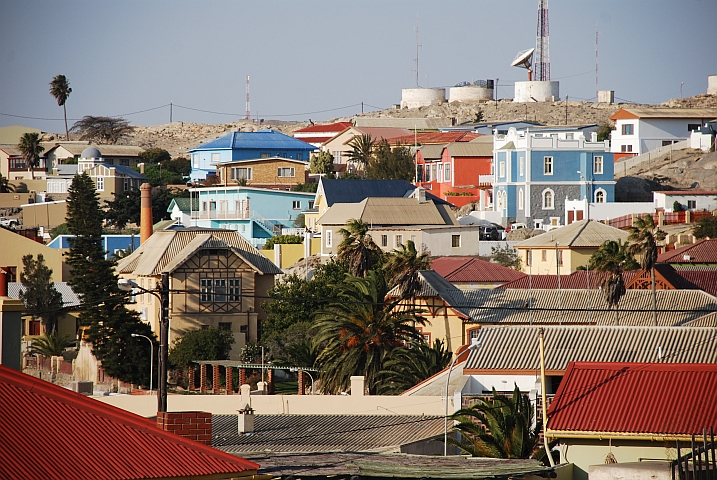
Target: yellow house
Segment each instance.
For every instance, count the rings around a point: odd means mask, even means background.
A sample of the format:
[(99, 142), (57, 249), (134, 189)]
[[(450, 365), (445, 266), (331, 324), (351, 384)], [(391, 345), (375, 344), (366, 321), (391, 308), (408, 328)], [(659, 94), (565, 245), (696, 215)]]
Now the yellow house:
[(348, 165), (348, 155), (352, 148), (350, 144), (353, 139), (365, 135), (369, 135), (377, 142), (383, 139), (388, 139), (407, 136), (412, 134), (412, 131), (404, 128), (382, 127), (359, 127), (353, 126), (346, 129), (324, 143), (322, 147), (322, 151), (327, 151), (331, 153), (334, 158), (334, 165)]
[(524, 272), (538, 275), (552, 274), (557, 275), (567, 275), (575, 271), (580, 266), (585, 267), (592, 254), (596, 252), (603, 243), (609, 240), (626, 242), (629, 234), (619, 229), (591, 220), (581, 220), (564, 227), (558, 228), (515, 244), (514, 248), (518, 251), (522, 262), (522, 268)]
[(272, 157), (248, 160), (239, 160), (214, 164), (221, 185), (239, 185), (242, 180), (246, 181), (246, 186), (276, 189), (284, 189), (288, 190), (295, 185), (305, 183), (309, 165), (307, 161), (278, 157)]
[(20, 275), (23, 267), (22, 256), (32, 254), (36, 258), (38, 254), (42, 254), (46, 265), (53, 271), (52, 280), (56, 282), (65, 281), (70, 279), (69, 266), (63, 262), (63, 255), (61, 251), (48, 247), (44, 244), (18, 234), (4, 228), (0, 228), (0, 244), (4, 246), (0, 251), (0, 266), (10, 274), (8, 281), (19, 281)]

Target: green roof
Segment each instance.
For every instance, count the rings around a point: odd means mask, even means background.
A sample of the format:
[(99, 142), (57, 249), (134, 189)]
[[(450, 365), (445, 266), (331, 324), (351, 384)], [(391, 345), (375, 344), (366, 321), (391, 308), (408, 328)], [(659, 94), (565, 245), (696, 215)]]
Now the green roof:
[[(199, 211), (199, 202), (197, 197), (192, 199), (184, 197), (178, 197), (173, 199), (168, 208), (167, 211), (170, 212), (172, 211), (175, 204), (183, 213), (187, 213), (191, 211)], [(190, 206), (190, 200), (191, 202), (191, 209)]]

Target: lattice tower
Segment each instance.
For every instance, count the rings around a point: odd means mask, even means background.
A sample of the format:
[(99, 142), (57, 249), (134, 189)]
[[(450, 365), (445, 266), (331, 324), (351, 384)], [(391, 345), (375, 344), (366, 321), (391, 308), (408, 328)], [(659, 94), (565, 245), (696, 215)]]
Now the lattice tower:
[(539, 0), (536, 46), (534, 61), (535, 80), (540, 81), (549, 81), (550, 77), (549, 33), (548, 8), (548, 0)]

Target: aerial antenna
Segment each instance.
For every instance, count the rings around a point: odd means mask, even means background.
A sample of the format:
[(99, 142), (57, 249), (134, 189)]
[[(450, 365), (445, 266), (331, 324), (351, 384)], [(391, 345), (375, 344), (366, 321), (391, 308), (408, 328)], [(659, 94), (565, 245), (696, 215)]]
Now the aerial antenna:
[(415, 63), (416, 83), (416, 87), (419, 87), (419, 49), (422, 45), (421, 46), (418, 42), (418, 28), (416, 25), (415, 29), (416, 37), (416, 55), (414, 59)]
[(599, 30), (599, 26), (597, 22), (596, 23), (596, 39), (595, 43), (596, 61), (595, 71), (596, 91), (596, 102), (600, 101), (598, 96), (599, 94), (598, 73), (598, 48)]
[(550, 81), (550, 67), (549, 42), (548, 0), (539, 0), (538, 11), (537, 35), (535, 52), (536, 56), (535, 69), (535, 76), (537, 81)]
[(528, 72), (528, 81), (532, 81), (532, 72), (531, 68), (532, 64), (532, 59), (535, 49), (536, 48), (531, 48), (526, 50), (520, 51), (510, 65), (516, 67), (525, 68)]
[(246, 108), (245, 117), (246, 121), (251, 119), (250, 106), (250, 77), (248, 74), (246, 77)]

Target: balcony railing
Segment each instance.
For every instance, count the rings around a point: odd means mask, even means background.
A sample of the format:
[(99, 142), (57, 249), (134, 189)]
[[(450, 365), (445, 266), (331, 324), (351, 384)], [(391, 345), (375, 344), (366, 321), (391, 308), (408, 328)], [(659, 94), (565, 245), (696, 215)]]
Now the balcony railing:
[(213, 219), (247, 219), (251, 218), (249, 211), (235, 210), (212, 210), (210, 211), (195, 211), (191, 212), (191, 218), (194, 219), (210, 220)]
[(479, 185), (493, 185), (494, 175), (479, 175)]

